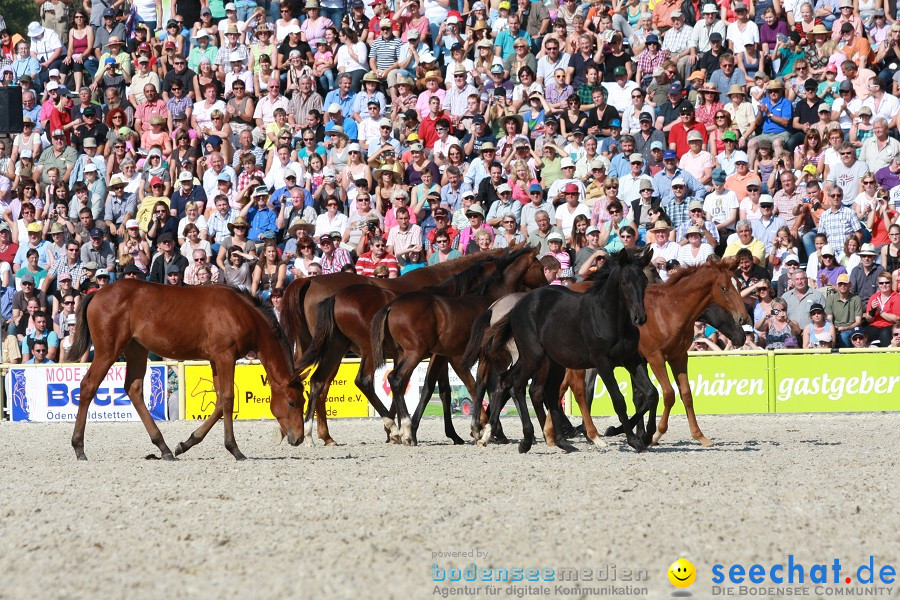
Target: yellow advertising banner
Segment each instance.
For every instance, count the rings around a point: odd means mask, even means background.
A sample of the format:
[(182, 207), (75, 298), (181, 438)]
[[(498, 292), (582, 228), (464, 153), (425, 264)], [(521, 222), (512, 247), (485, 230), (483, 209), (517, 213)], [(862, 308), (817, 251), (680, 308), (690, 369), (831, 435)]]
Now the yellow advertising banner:
[[(233, 418), (243, 420), (273, 419), (270, 408), (271, 392), (265, 371), (260, 364), (238, 364), (235, 369), (234, 393), (235, 397)], [(358, 370), (358, 363), (342, 363), (330, 388), (326, 406), (327, 418), (348, 418), (368, 416), (368, 401), (353, 383)], [(217, 397), (210, 367), (202, 364), (195, 365), (189, 364), (184, 366), (185, 418), (189, 420), (202, 420), (209, 416), (214, 410)]]

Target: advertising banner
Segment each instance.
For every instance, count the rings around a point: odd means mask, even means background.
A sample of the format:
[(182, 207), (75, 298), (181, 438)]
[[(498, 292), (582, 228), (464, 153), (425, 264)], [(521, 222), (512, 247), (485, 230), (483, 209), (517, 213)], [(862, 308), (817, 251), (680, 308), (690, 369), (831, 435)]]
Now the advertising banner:
[(800, 412), (854, 412), (900, 410), (900, 353), (849, 353), (816, 355), (814, 358), (803, 354), (776, 354), (774, 381), (772, 392), (774, 397), (774, 410), (779, 413)]
[[(238, 364), (235, 370), (234, 392), (235, 396), (233, 415), (235, 419), (252, 420), (273, 418), (270, 408), (271, 391), (264, 368), (259, 364)], [(368, 417), (368, 402), (364, 395), (358, 390), (353, 382), (358, 371), (358, 363), (344, 363), (340, 367), (328, 393), (327, 406), (327, 418)], [(211, 370), (208, 365), (194, 365), (188, 364), (184, 366), (185, 388), (185, 418), (191, 420), (205, 419), (213, 412), (217, 398)], [(304, 387), (304, 397), (308, 396), (308, 387)]]
[[(715, 354), (698, 356), (693, 355), (689, 357), (688, 372), (696, 414), (741, 414), (764, 413), (769, 411), (769, 383), (767, 353), (737, 355)], [(602, 381), (598, 377), (591, 409), (592, 416), (614, 415), (611, 400)], [(622, 368), (616, 368), (614, 374), (628, 405), (629, 415), (634, 413), (631, 382), (628, 372)], [(670, 414), (685, 414), (676, 383), (669, 369), (669, 377), (678, 398)], [(651, 380), (660, 392), (660, 400), (657, 414), (663, 409), (661, 389), (652, 371), (648, 369)], [(572, 414), (579, 417), (581, 413), (573, 398), (572, 403)]]
[[(11, 420), (41, 422), (74, 421), (79, 407), (80, 385), (89, 365), (37, 365), (20, 367), (12, 366), (5, 380), (5, 390)], [(88, 412), (88, 419), (92, 421), (139, 421), (139, 416), (133, 407), (124, 387), (125, 375), (125, 364), (114, 364), (100, 386)], [(147, 370), (143, 388), (144, 401), (155, 420), (167, 420), (166, 383), (166, 365), (150, 365)]]

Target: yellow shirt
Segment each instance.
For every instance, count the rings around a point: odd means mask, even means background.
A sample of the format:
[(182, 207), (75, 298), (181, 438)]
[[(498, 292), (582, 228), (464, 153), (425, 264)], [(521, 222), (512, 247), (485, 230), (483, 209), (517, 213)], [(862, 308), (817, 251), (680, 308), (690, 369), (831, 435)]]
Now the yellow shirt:
[(136, 218), (142, 231), (147, 232), (151, 221), (155, 204), (160, 201), (165, 203), (167, 207), (170, 206), (170, 198), (162, 196), (164, 197), (145, 196), (138, 207)]

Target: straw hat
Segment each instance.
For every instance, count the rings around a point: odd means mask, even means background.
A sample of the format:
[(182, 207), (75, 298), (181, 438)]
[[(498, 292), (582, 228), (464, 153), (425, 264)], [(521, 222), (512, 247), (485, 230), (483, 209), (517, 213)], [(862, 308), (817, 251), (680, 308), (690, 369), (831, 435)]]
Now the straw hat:
[(730, 96), (735, 94), (746, 95), (746, 93), (741, 85), (737, 84), (733, 84), (729, 89), (727, 95)]
[(778, 79), (774, 79), (766, 85), (766, 90), (784, 90), (784, 85), (782, 81)]
[(229, 231), (233, 236), (234, 230), (236, 226), (242, 226), (246, 228), (250, 228), (247, 221), (243, 216), (238, 216), (232, 223), (228, 223), (227, 227)]
[(397, 167), (396, 161), (393, 165), (385, 165), (375, 170), (373, 176), (376, 182), (380, 182), (381, 178), (384, 173), (390, 173), (396, 185), (402, 182), (402, 176)]
[(433, 79), (439, 83), (441, 83), (443, 79), (439, 71), (430, 71), (425, 74), (423, 81), (427, 83), (428, 81)]
[(508, 114), (501, 118), (501, 126), (505, 128), (507, 121), (511, 119), (516, 121), (518, 130), (522, 129), (524, 121), (523, 118), (520, 114), (516, 114), (510, 115)]
[(365, 82), (369, 82), (380, 83), (382, 79), (380, 79), (375, 71), (369, 71), (363, 76), (362, 81)]
[(813, 30), (808, 34), (812, 36), (817, 35), (830, 35), (830, 33), (823, 24), (819, 24), (814, 26)]
[(652, 228), (647, 231), (651, 232), (668, 232), (673, 228), (663, 219), (658, 219), (654, 224)]
[(296, 236), (297, 231), (302, 229), (307, 232), (311, 236), (315, 229), (315, 225), (306, 222), (305, 219), (299, 218), (293, 220), (288, 230), (288, 236), (292, 238)]

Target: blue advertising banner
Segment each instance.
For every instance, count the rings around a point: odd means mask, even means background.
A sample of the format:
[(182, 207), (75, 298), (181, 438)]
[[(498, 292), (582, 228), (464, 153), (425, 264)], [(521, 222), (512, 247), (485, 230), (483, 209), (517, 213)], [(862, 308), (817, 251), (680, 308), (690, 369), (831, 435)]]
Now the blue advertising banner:
[[(80, 383), (89, 365), (31, 365), (10, 367), (8, 375), (5, 379), (5, 390), (11, 421), (49, 422), (74, 421), (79, 407)], [(125, 364), (115, 364), (109, 371), (97, 392), (88, 414), (88, 419), (92, 421), (138, 421), (139, 417), (133, 407), (124, 387)], [(167, 420), (166, 383), (166, 366), (148, 366), (144, 382), (144, 401), (155, 420)]]

